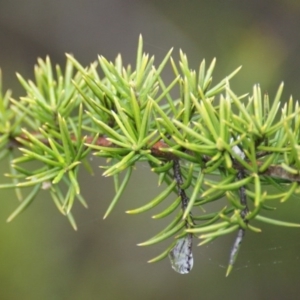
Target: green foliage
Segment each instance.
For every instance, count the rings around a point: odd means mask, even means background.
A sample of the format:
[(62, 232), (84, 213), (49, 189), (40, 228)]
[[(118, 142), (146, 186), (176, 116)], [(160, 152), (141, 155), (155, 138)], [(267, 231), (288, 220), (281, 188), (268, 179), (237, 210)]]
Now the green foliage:
[[(174, 236), (178, 239), (193, 235), (199, 236), (202, 245), (218, 237), (237, 231), (238, 235), (232, 249), (227, 274), (231, 270), (246, 230), (260, 232), (259, 228), (252, 226), (249, 221), (255, 220), (275, 225), (300, 227), (300, 225), (267, 218), (261, 215), (264, 209), (271, 209), (266, 203), (274, 200), (283, 202), (300, 192), (298, 185), (300, 165), (300, 132), (299, 103), (291, 99), (281, 107), (280, 100), (283, 88), (282, 83), (273, 101), (266, 95), (262, 95), (259, 86), (254, 87), (251, 95), (237, 96), (230, 87), (230, 79), (238, 72), (239, 68), (213, 86), (212, 75), (216, 59), (207, 68), (205, 61), (201, 62), (198, 72), (190, 69), (186, 55), (181, 51), (179, 63), (175, 63), (169, 51), (158, 67), (154, 66), (154, 58), (143, 52), (142, 41), (140, 37), (135, 70), (130, 66), (124, 67), (120, 54), (114, 64), (101, 57), (88, 67), (84, 67), (72, 56), (68, 55), (64, 74), (59, 66), (54, 69), (48, 57), (45, 61), (39, 59), (35, 71), (35, 81), (27, 81), (19, 74), (19, 80), (27, 95), (17, 100), (12, 98), (10, 92), (0, 93), (0, 159), (9, 158), (10, 174), (5, 174), (12, 182), (0, 184), (0, 189), (14, 188), (21, 205), (8, 217), (9, 222), (31, 204), (41, 189), (47, 189), (59, 211), (68, 218), (75, 230), (76, 224), (71, 212), (75, 200), (88, 207), (81, 193), (77, 175), (81, 164), (91, 171), (87, 157), (90, 153), (107, 159), (103, 176), (114, 176), (115, 195), (103, 218), (106, 218), (117, 203), (130, 179), (133, 167), (139, 161), (147, 161), (158, 177), (159, 184), (166, 182), (166, 188), (146, 205), (127, 211), (130, 215), (147, 211), (163, 202), (170, 194), (174, 195), (174, 203), (152, 218), (163, 218), (175, 213), (175, 217), (164, 230), (140, 245), (150, 245)], [(174, 80), (167, 85), (160, 75), (169, 62), (174, 74)], [(205, 212), (205, 207), (214, 200), (221, 204), (216, 211)], [(176, 244), (175, 240), (168, 249), (151, 261), (157, 261), (167, 256)], [(28, 195), (24, 199), (22, 188), (30, 188)], [(271, 193), (267, 186), (274, 186), (279, 192)], [(119, 178), (121, 172), (126, 172), (121, 183)], [(178, 97), (171, 96), (179, 89)]]

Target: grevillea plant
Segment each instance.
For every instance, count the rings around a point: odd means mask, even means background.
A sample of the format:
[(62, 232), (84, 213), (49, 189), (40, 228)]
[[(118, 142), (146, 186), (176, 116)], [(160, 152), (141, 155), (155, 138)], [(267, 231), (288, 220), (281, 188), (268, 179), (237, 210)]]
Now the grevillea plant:
[[(80, 192), (80, 183), (77, 178), (80, 165), (90, 170), (88, 158), (90, 154), (106, 158), (103, 176), (110, 176), (114, 178), (115, 195), (103, 217), (108, 216), (119, 200), (130, 179), (135, 164), (141, 161), (149, 163), (152, 172), (157, 174), (158, 182), (166, 187), (145, 205), (126, 212), (130, 214), (143, 213), (158, 205), (172, 195), (173, 203), (152, 218), (158, 219), (173, 215), (173, 219), (168, 226), (140, 246), (151, 245), (172, 237), (170, 247), (149, 262), (155, 262), (169, 256), (174, 270), (183, 274), (189, 272), (193, 265), (192, 244), (194, 238), (198, 238), (201, 246), (219, 237), (235, 232), (236, 238), (230, 253), (227, 276), (231, 270), (246, 231), (261, 232), (258, 227), (253, 226), (252, 219), (274, 225), (300, 227), (300, 225), (264, 217), (264, 210), (272, 210), (270, 202), (283, 202), (299, 194), (300, 168), (300, 113), (299, 103), (291, 98), (283, 105), (280, 101), (283, 88), (281, 84), (274, 99), (262, 94), (257, 84), (249, 95), (236, 95), (230, 86), (230, 79), (239, 72), (239, 68), (214, 85), (212, 75), (216, 60), (212, 61), (208, 67), (203, 59), (198, 71), (189, 68), (187, 56), (181, 51), (179, 62), (173, 61), (170, 50), (158, 66), (154, 66), (154, 58), (143, 52), (142, 40), (140, 36), (135, 67), (123, 66), (120, 54), (113, 63), (108, 61), (102, 56), (88, 67), (83, 67), (72, 55), (68, 55), (64, 72), (59, 66), (53, 67), (49, 58), (39, 59), (34, 71), (35, 79), (28, 81), (18, 74), (18, 78), (25, 91), (24, 96), (17, 100), (11, 97), (10, 91), (0, 94), (0, 158), (9, 161), (10, 173), (4, 175), (12, 181), (0, 185), (1, 190), (10, 188), (15, 190), (20, 203), (6, 221), (11, 221), (31, 204), (41, 189), (48, 191), (60, 213), (67, 217), (75, 230), (76, 224), (71, 212), (74, 202), (78, 201), (86, 208), (86, 202)], [(160, 75), (168, 63), (172, 67), (174, 78), (169, 84)], [(207, 213), (205, 207), (213, 201), (217, 203), (215, 210)], [(24, 198), (22, 188), (31, 188)]]

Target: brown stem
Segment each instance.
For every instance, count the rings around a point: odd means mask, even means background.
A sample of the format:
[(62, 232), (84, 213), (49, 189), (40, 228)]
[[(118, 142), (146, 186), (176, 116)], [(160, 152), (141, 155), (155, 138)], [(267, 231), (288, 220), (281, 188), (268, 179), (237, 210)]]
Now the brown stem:
[[(285, 179), (292, 182), (300, 182), (300, 174), (293, 174), (289, 173), (279, 165), (271, 165), (263, 172), (259, 174), (282, 179)], [(152, 155), (158, 157), (165, 159), (167, 161), (178, 159), (173, 153), (161, 151), (162, 147), (166, 149), (170, 147), (163, 141), (159, 141), (154, 144), (150, 150)], [(95, 145), (103, 146), (108, 147), (118, 147), (111, 142), (105, 137), (101, 136), (96, 140)], [(21, 145), (15, 138), (16, 137), (11, 137), (8, 147), (11, 148), (22, 146)], [(240, 170), (247, 172), (243, 166), (236, 161), (235, 160), (233, 165), (235, 169)], [(94, 137), (90, 136), (87, 136), (86, 143), (92, 143)], [(203, 156), (203, 162), (209, 162), (211, 158), (207, 156)], [(20, 138), (25, 140), (29, 140), (28, 139), (25, 134), (21, 133), (19, 137)], [(47, 139), (41, 139), (42, 143), (48, 144)], [(76, 140), (75, 136), (71, 136), (72, 140)], [(33, 135), (38, 135), (38, 133), (30, 133)], [(258, 166), (262, 162), (257, 161)], [(192, 155), (192, 152), (188, 152)]]

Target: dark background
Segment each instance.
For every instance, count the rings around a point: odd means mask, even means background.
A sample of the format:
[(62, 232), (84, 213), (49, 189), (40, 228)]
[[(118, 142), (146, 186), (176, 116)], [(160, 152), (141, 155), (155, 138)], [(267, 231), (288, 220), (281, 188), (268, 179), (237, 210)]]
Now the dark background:
[[(150, 216), (162, 210), (162, 206), (148, 214), (129, 216), (125, 214), (125, 210), (138, 207), (157, 193), (157, 180), (146, 165), (140, 164), (134, 174), (130, 185), (119, 204), (107, 220), (103, 221), (102, 217), (113, 195), (113, 187), (110, 179), (102, 179), (98, 160), (94, 158), (92, 162), (96, 174), (92, 178), (83, 171), (81, 175), (82, 191), (90, 207), (86, 211), (79, 205), (75, 205), (74, 212), (79, 228), (78, 232), (74, 232), (66, 219), (59, 214), (46, 192), (42, 192), (30, 208), (10, 224), (4, 222), (18, 204), (13, 191), (1, 191), (0, 230), (0, 299), (196, 299), (297, 299), (300, 291), (299, 230), (295, 229), (261, 225), (262, 234), (247, 233), (235, 268), (229, 278), (224, 278), (229, 252), (234, 236), (227, 236), (203, 247), (194, 247), (195, 265), (190, 275), (179, 275), (171, 269), (168, 260), (155, 264), (147, 264), (147, 260), (162, 252), (167, 244), (162, 243), (151, 247), (140, 248), (135, 245), (149, 238), (165, 225), (164, 221), (153, 221)], [(208, 61), (217, 56), (215, 78), (220, 79), (242, 64), (243, 69), (232, 82), (232, 88), (238, 93), (250, 92), (254, 83), (260, 83), (263, 92), (268, 92), (272, 98), (281, 81), (285, 81), (284, 102), (292, 93), (297, 100), (300, 94), (299, 80), (300, 76), (300, 32), (300, 2), (296, 0), (243, 1), (239, 0), (225, 1), (106, 0), (44, 1), (0, 1), (0, 66), (4, 74), (4, 87), (13, 89), (14, 97), (21, 96), (23, 92), (15, 77), (16, 70), (26, 78), (33, 78), (33, 67), (38, 57), (50, 56), (54, 63), (65, 64), (65, 53), (73, 53), (82, 64), (89, 64), (100, 54), (112, 61), (120, 52), (125, 62), (134, 65), (138, 35), (142, 33), (146, 51), (155, 55), (157, 64), (173, 46), (176, 59), (180, 48), (187, 53), (191, 67), (197, 69), (203, 57)], [(273, 203), (279, 211), (266, 215), (293, 222), (299, 222), (299, 200), (292, 199), (284, 204)], [(7, 161), (0, 164), (1, 174), (8, 171)]]

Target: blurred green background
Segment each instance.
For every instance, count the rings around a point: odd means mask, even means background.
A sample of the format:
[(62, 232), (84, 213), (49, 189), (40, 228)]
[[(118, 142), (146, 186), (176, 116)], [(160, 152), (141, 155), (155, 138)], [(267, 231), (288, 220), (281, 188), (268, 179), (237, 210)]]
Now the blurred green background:
[[(150, 218), (154, 213), (162, 210), (162, 206), (148, 214), (133, 216), (125, 215), (124, 210), (138, 207), (157, 193), (157, 180), (146, 165), (140, 164), (134, 174), (130, 185), (119, 204), (107, 220), (103, 221), (102, 217), (113, 195), (112, 180), (102, 178), (98, 159), (91, 160), (96, 174), (92, 177), (81, 171), (82, 192), (90, 207), (86, 210), (75, 204), (74, 211), (79, 230), (74, 232), (66, 219), (59, 214), (46, 192), (42, 192), (30, 208), (10, 224), (4, 222), (18, 204), (13, 191), (1, 191), (0, 230), (0, 299), (46, 299), (255, 299), (297, 299), (300, 292), (299, 230), (262, 225), (262, 234), (247, 233), (234, 270), (228, 279), (224, 276), (234, 235), (222, 238), (206, 246), (194, 248), (195, 265), (190, 275), (179, 275), (172, 270), (168, 260), (155, 264), (147, 264), (147, 260), (162, 252), (167, 244), (160, 244), (150, 247), (140, 248), (135, 245), (149, 238), (165, 225), (165, 221), (154, 221)], [(203, 57), (208, 61), (217, 56), (216, 79), (220, 79), (242, 64), (243, 69), (232, 82), (232, 88), (238, 93), (250, 92), (254, 83), (260, 83), (263, 92), (268, 92), (272, 98), (281, 81), (285, 81), (284, 102), (292, 94), (299, 99), (300, 58), (300, 4), (299, 0), (206, 1), (124, 0), (16, 1), (0, 1), (0, 65), (4, 74), (4, 87), (13, 89), (15, 98), (23, 93), (15, 77), (16, 70), (26, 78), (33, 78), (33, 67), (38, 57), (50, 56), (53, 62), (65, 64), (64, 52), (73, 53), (82, 64), (89, 64), (100, 54), (111, 60), (120, 52), (125, 62), (134, 64), (138, 35), (142, 32), (146, 51), (155, 55), (157, 63), (173, 46), (175, 59), (180, 48), (187, 53), (191, 68), (197, 69)], [(299, 223), (299, 200), (293, 199), (283, 204), (274, 203), (279, 209), (271, 217)], [(0, 164), (0, 175), (8, 171), (7, 160)]]

